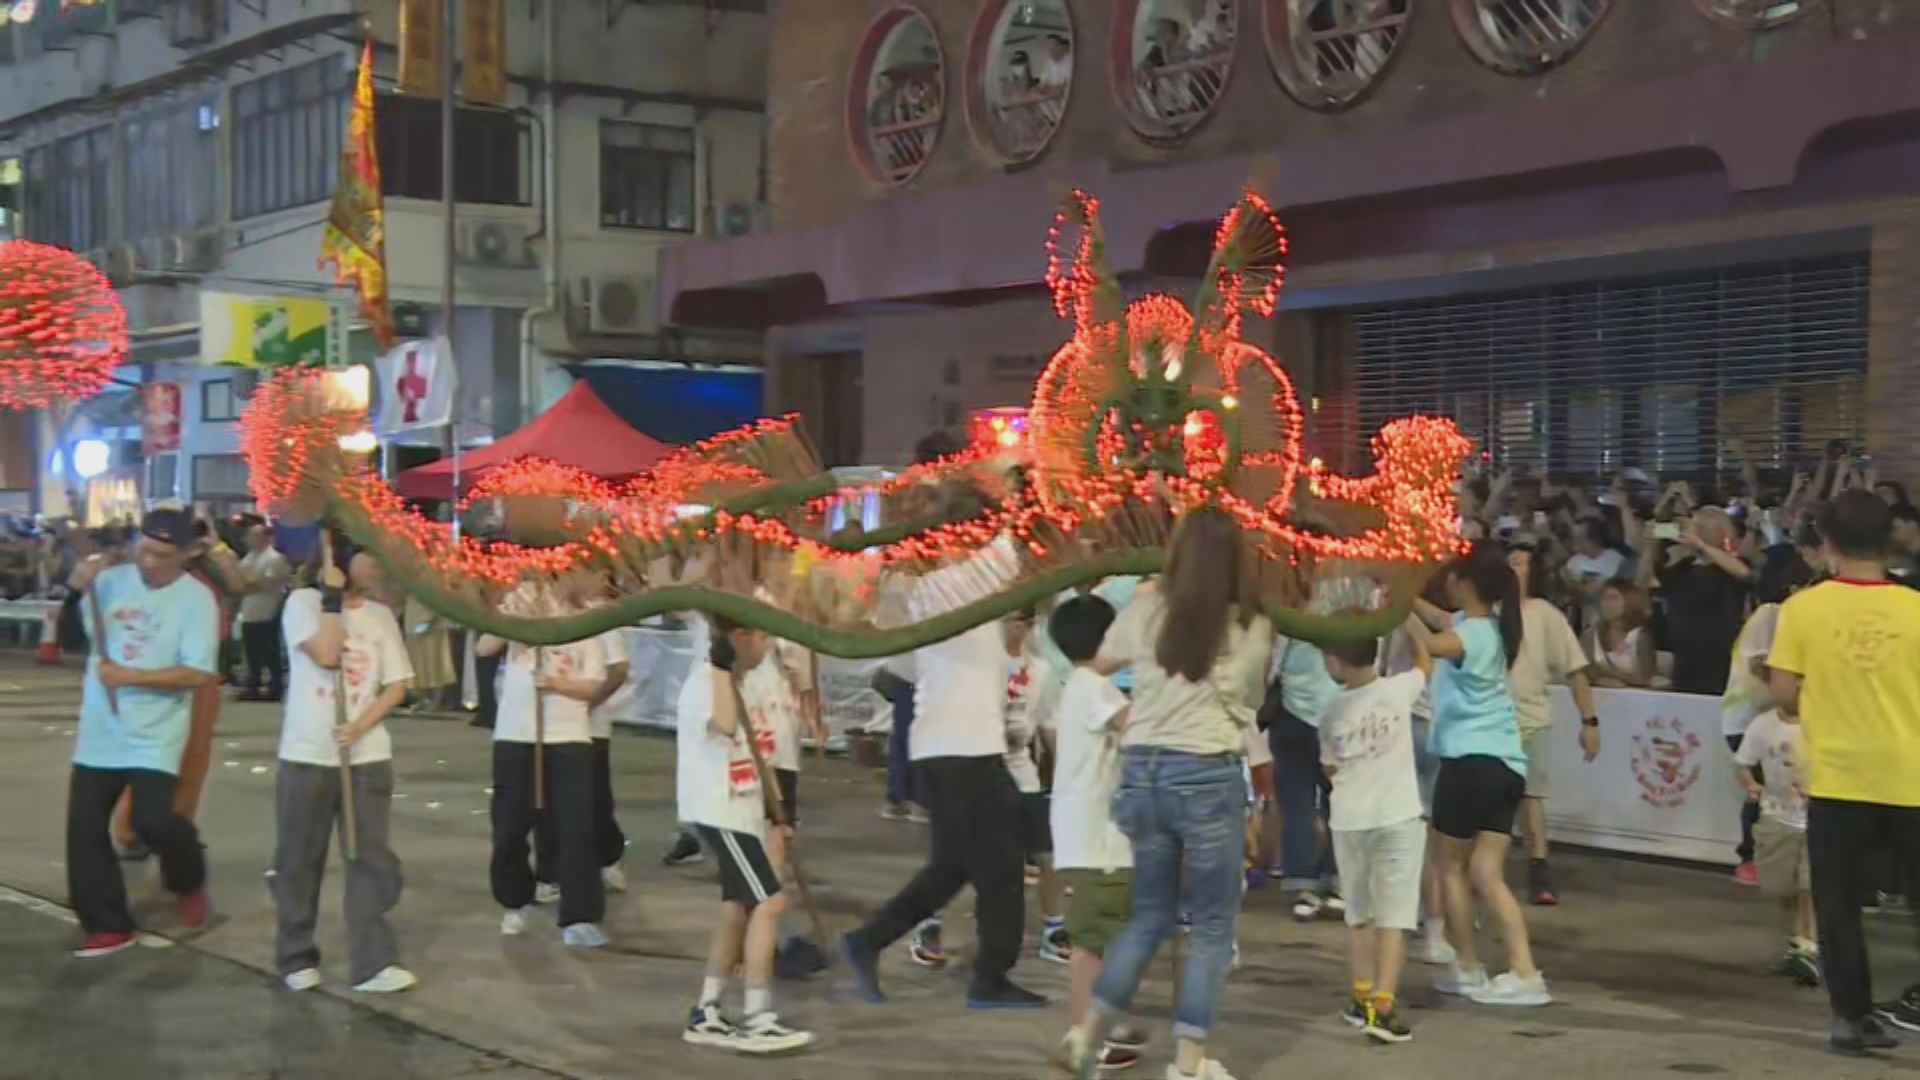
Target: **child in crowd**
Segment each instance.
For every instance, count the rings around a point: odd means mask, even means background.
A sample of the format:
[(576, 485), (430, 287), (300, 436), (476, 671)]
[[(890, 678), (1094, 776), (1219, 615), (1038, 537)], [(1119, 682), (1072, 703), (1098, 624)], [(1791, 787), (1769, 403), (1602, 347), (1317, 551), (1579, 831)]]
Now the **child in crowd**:
[[(795, 1051), (813, 1042), (811, 1033), (786, 1027), (774, 1011), (772, 989), (780, 919), (786, 905), (779, 873), (767, 847), (765, 782), (746, 739), (753, 737), (764, 759), (775, 748), (771, 726), (753, 726), (752, 718), (781, 707), (767, 693), (786, 684), (768, 658), (770, 647), (767, 635), (712, 615), (713, 638), (708, 656), (689, 673), (678, 699), (677, 793), (679, 818), (692, 826), (720, 865), (722, 917), (714, 929), (702, 988), (682, 1034), (685, 1042), (757, 1055)], [(726, 984), (737, 967), (745, 971), (744, 1019), (737, 1025), (725, 1019), (720, 1005)], [(737, 691), (732, 679), (742, 675)]]
[[(529, 834), (537, 827), (552, 828), (563, 942), (573, 947), (598, 948), (608, 943), (598, 924), (606, 911), (604, 885), (595, 852), (594, 767), (589, 703), (610, 690), (608, 654), (618, 648), (603, 636), (562, 646), (534, 648), (483, 634), (475, 646), (478, 656), (506, 652), (494, 737), (491, 880), (493, 896), (503, 909), (501, 932), (512, 937), (525, 933), (525, 910), (536, 898), (536, 877), (529, 863)], [(562, 613), (580, 610), (561, 590), (524, 588), (508, 602)], [(543, 768), (536, 787), (536, 758), (544, 760)]]
[[(1102, 641), (1116, 614), (1108, 603), (1092, 595), (1070, 599), (1055, 609), (1049, 622), (1049, 634), (1072, 666), (1056, 710), (1058, 737), (1050, 820), (1059, 872), (1071, 890), (1065, 929), (1071, 940), (1070, 1022), (1077, 1025), (1086, 1019), (1093, 986), (1101, 968), (1104, 949), (1131, 917), (1132, 860), (1130, 843), (1111, 819), (1110, 805), (1120, 779), (1119, 732), (1125, 727), (1128, 705), (1125, 695), (1092, 667)], [(1111, 1028), (1098, 1061), (1102, 1072), (1126, 1069), (1138, 1061), (1146, 1038), (1130, 1024)]]
[[(1436, 982), (1437, 989), (1489, 1005), (1542, 1006), (1552, 1002), (1543, 976), (1535, 966), (1524, 916), (1504, 878), (1504, 865), (1525, 786), (1527, 763), (1506, 673), (1520, 649), (1524, 627), (1518, 581), (1498, 546), (1482, 542), (1445, 571), (1449, 602), (1458, 610), (1452, 615), (1420, 599), (1406, 625), (1416, 645), (1416, 663), (1432, 679), (1432, 745), (1441, 762), (1434, 791), (1432, 820), (1441, 850), (1448, 936), (1458, 956), (1451, 972)], [(1477, 958), (1473, 896), (1478, 895), (1506, 943), (1510, 970), (1490, 980)]]
[[(318, 588), (300, 588), (290, 595), (280, 615), (291, 664), (276, 782), (276, 841), (272, 887), (278, 914), (277, 963), (287, 989), (304, 992), (321, 984), (315, 929), (330, 840), (344, 814), (343, 800), (352, 800), (356, 850), (344, 866), (350, 981), (355, 990), (372, 993), (400, 992), (414, 986), (417, 979), (398, 963), (398, 948), (385, 914), (399, 901), (402, 885), (401, 866), (389, 843), (393, 788), (392, 745), (383, 719), (404, 700), (413, 671), (402, 633), (392, 610), (379, 601), (382, 583), (378, 562), (364, 551), (353, 556), (346, 576), (332, 564), (321, 569)], [(341, 748), (350, 748), (351, 790), (342, 790)], [(346, 698), (343, 710), (334, 695), (343, 684)]]
[(1007, 769), (1021, 795), (1023, 842), (1027, 864), (1037, 870), (1044, 929), (1039, 951), (1041, 959), (1064, 964), (1070, 962), (1070, 939), (1065, 923), (1063, 888), (1056, 871), (1049, 815), (1049, 797), (1043, 785), (1035, 754), (1040, 718), (1036, 711), (1041, 683), (1045, 680), (1044, 663), (1033, 658), (1028, 647), (1036, 615), (1030, 607), (1007, 618), (1001, 623), (1008, 657), (1005, 708)]
[(1411, 1040), (1411, 1032), (1395, 1002), (1406, 955), (1405, 934), (1419, 927), (1426, 833), (1412, 741), (1412, 710), (1428, 686), (1425, 674), (1417, 670), (1382, 678), (1376, 674), (1378, 641), (1368, 638), (1324, 647), (1326, 670), (1344, 689), (1323, 712), (1320, 728), (1323, 766), (1334, 787), (1329, 828), (1345, 891), (1352, 993), (1343, 1018), (1377, 1041), (1396, 1044)]
[(1778, 903), (1787, 933), (1787, 949), (1774, 970), (1807, 987), (1820, 985), (1819, 955), (1806, 835), (1808, 798), (1803, 767), (1802, 728), (1771, 709), (1750, 722), (1735, 754), (1738, 775), (1750, 802), (1759, 806), (1759, 817), (1753, 827), (1758, 886), (1762, 895)]

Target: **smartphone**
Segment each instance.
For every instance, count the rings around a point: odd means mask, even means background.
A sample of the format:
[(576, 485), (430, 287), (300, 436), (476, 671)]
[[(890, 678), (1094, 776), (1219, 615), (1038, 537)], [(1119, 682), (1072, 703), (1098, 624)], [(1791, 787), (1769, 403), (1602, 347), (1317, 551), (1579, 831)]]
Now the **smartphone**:
[(1653, 530), (1653, 535), (1656, 540), (1668, 542), (1678, 541), (1682, 534), (1681, 525), (1676, 522), (1655, 523)]

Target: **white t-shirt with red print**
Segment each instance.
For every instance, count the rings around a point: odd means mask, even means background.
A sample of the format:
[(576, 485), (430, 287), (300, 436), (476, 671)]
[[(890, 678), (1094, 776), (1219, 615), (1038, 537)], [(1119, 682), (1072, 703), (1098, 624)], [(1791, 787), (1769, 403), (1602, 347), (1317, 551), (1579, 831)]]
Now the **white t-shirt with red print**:
[[(336, 670), (322, 667), (300, 647), (319, 632), (322, 617), (320, 591), (310, 588), (293, 591), (283, 608), (281, 620), (289, 657), (289, 677), (279, 758), (284, 761), (325, 766), (339, 764), (339, 752), (331, 734), (338, 721), (335, 698)], [(414, 673), (399, 624), (391, 608), (370, 599), (343, 608), (346, 633), (339, 672), (344, 675), (347, 690), (345, 722), (352, 723), (387, 685), (412, 679)], [(382, 762), (392, 758), (391, 739), (383, 723), (374, 726), (352, 745), (351, 760), (355, 765)]]
[[(541, 675), (600, 683), (606, 676), (608, 665), (621, 660), (617, 635), (608, 634), (564, 645), (535, 648), (509, 642), (502, 668), (502, 686), (496, 717), (495, 740), (533, 744), (536, 740), (535, 694), (534, 687), (536, 658)], [(541, 741), (546, 744), (591, 743), (594, 734), (587, 702), (552, 690), (539, 694), (544, 711)]]
[(1342, 831), (1382, 828), (1421, 818), (1423, 811), (1416, 771), (1412, 731), (1413, 708), (1427, 688), (1427, 677), (1418, 670), (1377, 678), (1362, 687), (1340, 691), (1322, 716), (1319, 728), (1322, 764), (1334, 766), (1329, 828)]
[(1003, 711), (1006, 729), (1006, 766), (1018, 790), (1025, 795), (1043, 791), (1040, 773), (1032, 746), (1035, 736), (1034, 699), (1044, 675), (1041, 665), (1024, 655), (1008, 657), (1006, 668), (1006, 692)]

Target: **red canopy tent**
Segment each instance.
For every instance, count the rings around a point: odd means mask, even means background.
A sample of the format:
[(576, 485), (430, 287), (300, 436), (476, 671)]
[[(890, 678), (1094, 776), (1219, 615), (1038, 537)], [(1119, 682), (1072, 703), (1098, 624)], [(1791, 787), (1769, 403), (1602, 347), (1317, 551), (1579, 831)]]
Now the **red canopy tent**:
[[(552, 407), (489, 446), (462, 453), (460, 482), (463, 490), (491, 469), (518, 458), (541, 457), (580, 469), (603, 479), (615, 480), (633, 476), (649, 469), (673, 449), (634, 428), (612, 411), (583, 381), (576, 381)], [(453, 497), (451, 461), (444, 459), (400, 473), (395, 488), (407, 498), (446, 499)]]

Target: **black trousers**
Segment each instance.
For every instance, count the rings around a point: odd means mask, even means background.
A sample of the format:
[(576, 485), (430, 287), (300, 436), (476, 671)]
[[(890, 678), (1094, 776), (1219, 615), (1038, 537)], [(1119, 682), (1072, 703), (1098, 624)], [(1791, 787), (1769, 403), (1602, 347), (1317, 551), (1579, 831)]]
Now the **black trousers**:
[(914, 762), (930, 819), (930, 848), (927, 862), (916, 876), (854, 933), (860, 943), (878, 952), (945, 907), (964, 885), (971, 883), (975, 891), (978, 946), (974, 980), (985, 984), (1002, 980), (1017, 960), (1024, 928), (1024, 864), (1020, 797), (1000, 755), (989, 757), (936, 757)]
[(133, 932), (136, 928), (130, 911), (121, 867), (110, 837), (110, 820), (123, 790), (131, 788), (131, 822), (135, 835), (158, 855), (165, 887), (177, 895), (189, 894), (205, 886), (206, 868), (198, 833), (192, 821), (175, 813), (172, 806), (177, 780), (173, 774), (143, 769), (99, 769), (75, 764), (71, 770), (67, 824), (66, 855), (70, 900), (85, 933)]
[[(1852, 1020), (1866, 1016), (1872, 1007), (1872, 986), (1861, 909), (1874, 894), (1873, 870), (1878, 850), (1890, 849), (1911, 878), (1920, 868), (1920, 808), (1816, 798), (1810, 799), (1807, 832), (1811, 879), (1826, 983), (1833, 1013)], [(1920, 916), (1915, 916), (1915, 929), (1920, 932)]]
[[(604, 868), (616, 865), (621, 861), (626, 845), (626, 838), (616, 819), (610, 765), (611, 739), (595, 738), (592, 745), (594, 848), (597, 865)], [(554, 883), (557, 875), (557, 840), (553, 826), (554, 815), (540, 815), (535, 834), (535, 875), (539, 882)]]
[[(496, 689), (497, 679), (504, 656), (503, 651), (488, 655), (476, 655), (476, 671), (478, 711), (473, 724), (490, 730), (494, 728), (498, 705)], [(469, 641), (477, 640), (469, 630)]]
[(585, 743), (551, 744), (542, 749), (545, 767), (545, 810), (535, 811), (533, 744), (495, 741), (493, 767), (491, 886), (494, 898), (503, 908), (520, 909), (533, 903), (536, 880), (530, 862), (530, 834), (541, 826), (541, 818), (550, 819), (554, 838), (556, 882), (561, 890), (559, 921), (562, 926), (604, 918), (604, 893), (594, 849), (592, 810), (593, 747)]
[[(1757, 801), (1748, 800), (1743, 803), (1741, 811), (1741, 840), (1736, 849), (1736, 856), (1740, 862), (1744, 863), (1754, 860), (1755, 850), (1753, 828), (1759, 819), (1760, 805)], [(1743, 740), (1742, 735), (1727, 735), (1726, 739), (1730, 752), (1737, 752)], [(1763, 780), (1762, 769), (1757, 765), (1751, 767), (1756, 779)]]
[(277, 701), (281, 696), (284, 677), (277, 619), (253, 622), (242, 622), (242, 642), (246, 672), (245, 685), (248, 690), (265, 693)]

